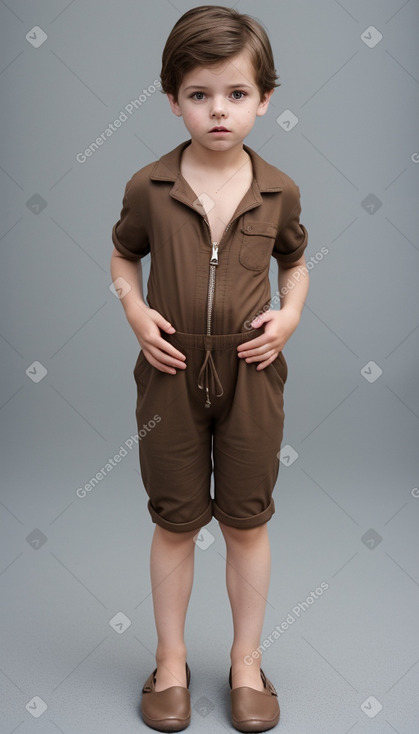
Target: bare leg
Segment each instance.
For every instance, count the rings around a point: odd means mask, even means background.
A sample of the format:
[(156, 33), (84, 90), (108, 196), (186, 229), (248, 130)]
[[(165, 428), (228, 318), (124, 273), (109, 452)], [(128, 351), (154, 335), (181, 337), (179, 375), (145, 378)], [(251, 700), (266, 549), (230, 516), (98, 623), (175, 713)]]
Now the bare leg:
[(227, 552), (226, 577), (227, 589), (232, 611), (234, 631), (234, 638), (230, 654), (232, 667), (232, 687), (249, 686), (258, 690), (264, 690), (260, 675), (260, 658), (254, 659), (252, 664), (248, 665), (244, 662), (260, 644), (270, 577), (270, 548), (267, 524), (251, 529), (238, 529), (219, 523), (226, 542)]
[(197, 532), (175, 533), (164, 529), (156, 525), (151, 546), (150, 561), (150, 568), (154, 613), (158, 640), (156, 655), (157, 674), (155, 691), (160, 691), (172, 686), (186, 686), (186, 674), (185, 670), (186, 650), (184, 639), (185, 620), (193, 582), (195, 545), (193, 538)]

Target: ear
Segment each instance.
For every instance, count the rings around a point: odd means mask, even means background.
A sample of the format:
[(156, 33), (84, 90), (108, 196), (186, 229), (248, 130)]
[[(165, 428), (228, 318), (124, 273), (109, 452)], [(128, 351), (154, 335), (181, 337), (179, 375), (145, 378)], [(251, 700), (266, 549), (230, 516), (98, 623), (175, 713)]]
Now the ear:
[(257, 109), (256, 115), (259, 116), (263, 116), (267, 111), (271, 97), (274, 91), (274, 89), (272, 89), (267, 92), (265, 92), (263, 97)]
[(179, 106), (177, 101), (175, 100), (174, 95), (168, 93), (167, 95), (172, 112), (177, 116), (182, 116), (182, 113)]

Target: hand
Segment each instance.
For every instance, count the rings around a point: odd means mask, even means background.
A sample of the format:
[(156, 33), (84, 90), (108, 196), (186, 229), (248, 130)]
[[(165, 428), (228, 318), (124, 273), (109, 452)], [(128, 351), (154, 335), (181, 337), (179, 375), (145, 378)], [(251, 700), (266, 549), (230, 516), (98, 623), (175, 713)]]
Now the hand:
[(158, 312), (145, 306), (140, 308), (137, 306), (134, 311), (127, 312), (127, 318), (130, 325), (137, 337), (144, 355), (149, 363), (160, 371), (170, 374), (176, 374), (176, 369), (185, 369), (187, 364), (185, 362), (186, 356), (162, 338), (160, 331), (172, 334), (177, 330)]
[(259, 372), (274, 361), (290, 337), (297, 327), (300, 320), (300, 313), (296, 310), (284, 307), (278, 311), (270, 309), (251, 321), (252, 328), (260, 328), (265, 324), (264, 330), (263, 334), (247, 342), (240, 344), (237, 348), (239, 357), (244, 358), (247, 363), (256, 362), (260, 362), (256, 368)]

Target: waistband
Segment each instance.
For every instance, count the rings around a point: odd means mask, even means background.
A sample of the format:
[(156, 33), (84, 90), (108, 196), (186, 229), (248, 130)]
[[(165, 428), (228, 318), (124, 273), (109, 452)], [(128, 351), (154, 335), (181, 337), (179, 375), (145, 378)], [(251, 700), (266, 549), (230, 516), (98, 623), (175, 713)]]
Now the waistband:
[(204, 359), (198, 375), (198, 388), (206, 391), (205, 409), (211, 407), (210, 393), (217, 397), (221, 397), (224, 391), (216, 368), (212, 353), (215, 352), (230, 349), (257, 337), (263, 333), (263, 328), (258, 329), (252, 329), (247, 332), (233, 334), (217, 335), (197, 334), (185, 333), (177, 331), (173, 334), (169, 334), (161, 332), (163, 337), (174, 346), (179, 346), (191, 349), (198, 349), (205, 352)]
[(188, 348), (194, 348), (204, 350), (216, 351), (231, 348), (248, 341), (264, 333), (263, 327), (258, 329), (254, 329), (244, 332), (221, 335), (213, 334), (214, 335), (185, 333), (177, 331), (173, 334), (169, 334), (161, 332), (162, 337), (175, 346), (174, 342)]

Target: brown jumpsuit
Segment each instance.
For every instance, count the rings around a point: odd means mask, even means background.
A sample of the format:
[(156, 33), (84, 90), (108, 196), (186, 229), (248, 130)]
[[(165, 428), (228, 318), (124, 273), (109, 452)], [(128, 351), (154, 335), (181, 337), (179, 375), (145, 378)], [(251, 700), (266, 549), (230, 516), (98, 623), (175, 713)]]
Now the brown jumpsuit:
[[(177, 333), (161, 336), (186, 355), (186, 369), (171, 375), (153, 368), (140, 350), (134, 370), (137, 392), (136, 416), (138, 425), (141, 474), (149, 498), (148, 507), (153, 521), (164, 528), (177, 532), (198, 530), (214, 517), (225, 524), (239, 528), (250, 528), (266, 523), (275, 511), (272, 493), (277, 478), (284, 420), (283, 395), (288, 367), (282, 353), (266, 368), (260, 371), (237, 356), (237, 345), (264, 332), (250, 328), (251, 319), (269, 306), (271, 299), (269, 276), (271, 256), (286, 264), (299, 260), (307, 246), (308, 234), (300, 220), (300, 190), (292, 179), (246, 146), (253, 168), (253, 183), (238, 206), (219, 244), (213, 245), (208, 220), (197, 196), (205, 192), (194, 192), (180, 173), (181, 157), (189, 139), (158, 160), (137, 171), (126, 185), (120, 218), (112, 229), (112, 240), (117, 250), (128, 259), (137, 260), (151, 252), (151, 262), (146, 301), (175, 327)], [(210, 482), (212, 472), (214, 476), (214, 499), (210, 498)]]

